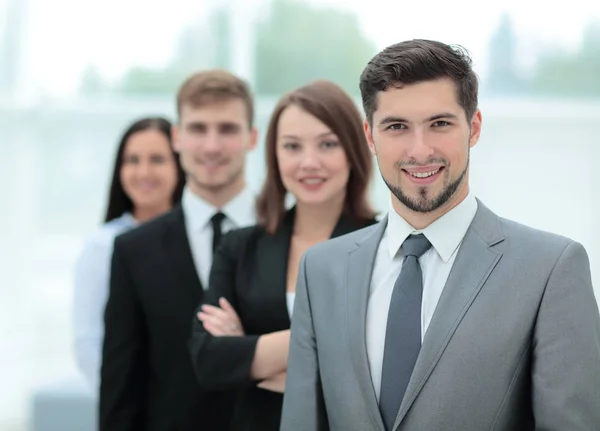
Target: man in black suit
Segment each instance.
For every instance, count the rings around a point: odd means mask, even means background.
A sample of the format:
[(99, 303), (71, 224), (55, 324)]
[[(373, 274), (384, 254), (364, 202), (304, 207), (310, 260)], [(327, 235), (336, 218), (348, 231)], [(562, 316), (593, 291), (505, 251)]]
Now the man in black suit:
[(213, 70), (192, 75), (181, 87), (177, 97), (178, 123), (173, 129), (173, 143), (188, 179), (181, 205), (169, 213), (118, 237), (115, 242), (111, 273), (110, 292), (105, 313), (105, 332), (99, 406), (99, 431), (208, 431), (227, 430), (233, 407), (233, 394), (225, 392), (209, 392), (201, 390), (194, 375), (187, 348), (190, 324), (197, 304), (202, 302), (204, 290), (208, 288), (208, 280), (213, 254), (223, 231), (255, 223), (254, 196), (245, 184), (245, 161), (247, 152), (256, 146), (257, 133), (253, 125), (253, 99), (246, 83), (225, 71)]

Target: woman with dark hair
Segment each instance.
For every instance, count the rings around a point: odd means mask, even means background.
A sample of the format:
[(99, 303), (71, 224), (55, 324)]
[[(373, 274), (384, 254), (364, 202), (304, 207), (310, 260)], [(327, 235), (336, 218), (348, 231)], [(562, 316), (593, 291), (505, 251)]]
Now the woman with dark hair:
[[(301, 256), (311, 246), (375, 223), (375, 214), (366, 198), (373, 167), (363, 128), (363, 121), (352, 99), (336, 85), (327, 81), (317, 81), (289, 93), (280, 100), (272, 115), (266, 138), (266, 154), (267, 176), (257, 203), (258, 226), (233, 231), (223, 238), (213, 262), (208, 293), (195, 318), (190, 346), (193, 364), (200, 384), (211, 389), (240, 389), (233, 421), (233, 430), (278, 430), (281, 414), (295, 287)], [(286, 211), (285, 200), (288, 194), (294, 198), (296, 205)]]
[(181, 200), (185, 178), (179, 163), (178, 155), (173, 150), (171, 139), (171, 123), (162, 117), (139, 119), (126, 130), (118, 146), (109, 195), (108, 206), (104, 224), (86, 240), (82, 253), (76, 263), (75, 276), (74, 307), (74, 336), (76, 359), (79, 368), (92, 385), (94, 390), (98, 389), (102, 346), (104, 333), (103, 314), (109, 289), (110, 263), (114, 238), (118, 235), (169, 210)]

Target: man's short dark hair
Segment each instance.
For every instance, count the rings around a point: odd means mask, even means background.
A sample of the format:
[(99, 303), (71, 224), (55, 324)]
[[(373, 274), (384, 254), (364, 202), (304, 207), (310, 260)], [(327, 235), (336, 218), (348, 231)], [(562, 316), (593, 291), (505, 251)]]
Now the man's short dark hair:
[(472, 61), (467, 52), (463, 47), (456, 45), (449, 45), (436, 41), (416, 39), (395, 44), (386, 48), (375, 56), (367, 65), (360, 77), (360, 88), (363, 106), (368, 122), (372, 124), (373, 114), (377, 107), (378, 93), (392, 87), (400, 88), (406, 85), (443, 78), (450, 78), (456, 85), (458, 102), (464, 110), (469, 122), (478, 107), (478, 78), (472, 68)]

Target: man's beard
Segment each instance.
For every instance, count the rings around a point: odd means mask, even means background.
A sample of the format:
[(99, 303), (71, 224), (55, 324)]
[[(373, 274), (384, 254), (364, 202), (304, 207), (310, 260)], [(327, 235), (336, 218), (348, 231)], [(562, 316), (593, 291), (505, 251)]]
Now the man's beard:
[[(432, 199), (427, 196), (428, 191), (427, 187), (420, 187), (419, 192), (420, 198), (412, 198), (405, 194), (400, 186), (396, 186), (392, 185), (382, 176), (384, 182), (397, 199), (406, 207), (414, 212), (425, 213), (433, 212), (447, 203), (456, 192), (464, 179), (468, 170), (470, 158), (469, 154), (465, 168), (457, 179), (446, 186), (438, 196)], [(449, 165), (450, 164), (444, 163), (444, 169), (448, 169)]]

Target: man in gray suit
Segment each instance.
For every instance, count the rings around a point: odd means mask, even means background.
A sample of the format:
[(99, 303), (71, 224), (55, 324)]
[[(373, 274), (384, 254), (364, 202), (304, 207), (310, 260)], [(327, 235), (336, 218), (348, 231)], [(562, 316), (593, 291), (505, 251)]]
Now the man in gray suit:
[[(415, 40), (392, 45), (374, 57), (361, 75), (360, 86), (366, 116), (365, 133), (391, 195), (390, 212), (379, 224), (315, 246), (303, 256), (299, 273), (281, 430), (287, 431), (344, 430), (505, 431), (534, 430), (600, 430), (600, 319), (593, 291), (587, 254), (579, 242), (527, 227), (495, 215), (469, 192), (469, 153), (480, 137), (482, 118), (477, 102), (478, 83), (465, 50), (433, 41)], [(526, 177), (528, 172), (506, 172)]]

